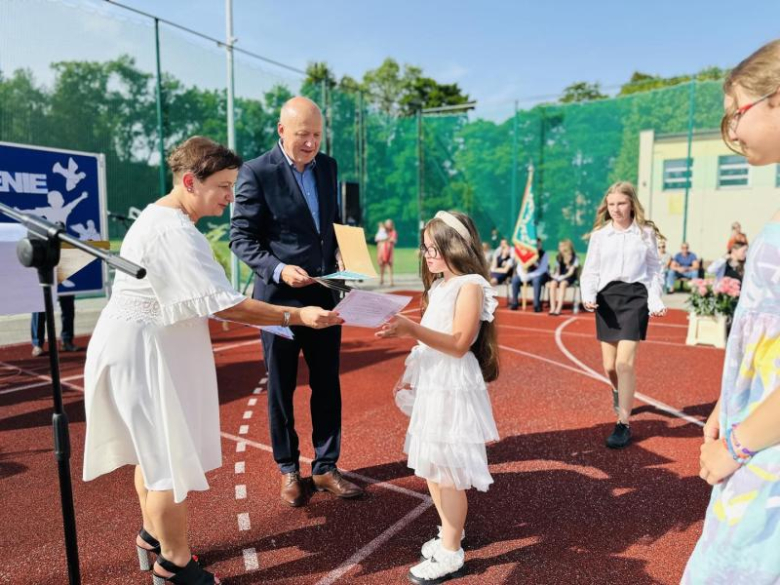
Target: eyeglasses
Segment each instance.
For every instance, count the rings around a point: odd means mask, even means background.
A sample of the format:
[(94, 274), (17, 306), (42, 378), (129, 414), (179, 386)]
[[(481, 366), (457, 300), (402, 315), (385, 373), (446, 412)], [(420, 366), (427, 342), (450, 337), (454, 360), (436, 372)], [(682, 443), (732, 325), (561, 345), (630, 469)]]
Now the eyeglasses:
[(775, 90), (759, 98), (753, 102), (745, 105), (739, 108), (734, 112), (726, 115), (725, 119), (728, 129), (731, 133), (735, 133), (739, 123), (743, 116), (752, 108), (763, 101), (773, 96), (777, 92), (777, 88)]
[(433, 259), (440, 257), (440, 252), (438, 248), (434, 246), (427, 247), (423, 244), (421, 244), (419, 249), (422, 256), (425, 257), (429, 257)]

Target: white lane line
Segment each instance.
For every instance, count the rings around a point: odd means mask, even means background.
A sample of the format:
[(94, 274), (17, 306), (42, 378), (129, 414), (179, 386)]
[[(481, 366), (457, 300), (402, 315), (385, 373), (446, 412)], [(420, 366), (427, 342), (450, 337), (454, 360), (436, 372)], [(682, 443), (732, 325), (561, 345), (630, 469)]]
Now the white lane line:
[(578, 374), (593, 378), (599, 381), (602, 381), (602, 379), (580, 369), (572, 367), (566, 364), (527, 352), (503, 345), (499, 345), (500, 349), (521, 355), (547, 363), (554, 365)]
[(355, 553), (337, 568), (318, 581), (316, 585), (330, 585), (338, 580), (344, 575), (360, 564), (364, 559), (372, 554), (392, 537), (403, 529), (432, 506), (432, 501), (428, 501), (421, 503), (415, 508)]
[[(51, 384), (50, 378), (46, 381), (38, 382), (31, 384), (24, 385), (19, 387), (14, 387), (6, 389), (0, 391), (0, 395), (5, 394), (46, 386)], [(83, 378), (83, 374), (82, 374), (61, 378), (61, 382), (65, 383), (69, 381)], [(81, 388), (74, 385), (70, 385), (74, 388), (81, 390)]]
[(260, 379), (259, 382), (260, 385), (265, 384), (266, 384), (268, 379), (267, 377), (264, 377)]
[(247, 497), (247, 490), (246, 485), (242, 484), (240, 484), (235, 486), (235, 499), (237, 500), (246, 499)]
[[(339, 468), (343, 475), (349, 478), (357, 479), (365, 483), (386, 489), (412, 497), (426, 501), (431, 501), (428, 495), (413, 491), (384, 481), (380, 481), (364, 475)], [(271, 447), (267, 445), (223, 432), (221, 432), (221, 437), (238, 442), (244, 442), (250, 446), (269, 453), (273, 452)], [(307, 464), (312, 463), (312, 459), (300, 455), (299, 460)]]
[(245, 452), (246, 450), (246, 443), (245, 441), (241, 441), (237, 443), (236, 444), (236, 452)]
[[(567, 349), (562, 339), (562, 333), (566, 326), (578, 319), (575, 317), (571, 317), (557, 328), (555, 334), (556, 343), (563, 354), (586, 373), (590, 376), (601, 381), (611, 387), (611, 383), (607, 377), (595, 371), (582, 362)], [(669, 405), (644, 394), (639, 392), (635, 392), (635, 398), (668, 413), (704, 428), (704, 423), (698, 419), (686, 414), (679, 410)]]
[(251, 419), (253, 412), (250, 410), (243, 412), (243, 419), (246, 420)]
[(258, 387), (253, 390), (253, 394), (257, 395), (262, 393), (262, 388)]
[(249, 425), (241, 425), (239, 429), (239, 435), (245, 435), (247, 434), (249, 429)]
[[(18, 371), (42, 381), (42, 385), (51, 383), (51, 377), (37, 373), (37, 372), (9, 364), (4, 362), (0, 362), (0, 366), (3, 366), (16, 369)], [(82, 393), (84, 389), (80, 386), (68, 383), (67, 380), (72, 379), (77, 379), (84, 376), (80, 375), (76, 377), (61, 378), (61, 382), (63, 386), (66, 386)], [(2, 392), (5, 393), (9, 393), (9, 389)]]
[(257, 403), (257, 399), (255, 398), (250, 398), (247, 405), (250, 407), (252, 407), (256, 405)]
[[(513, 314), (517, 316), (542, 317), (548, 314), (541, 312), (540, 313), (516, 311), (512, 311), (504, 307), (500, 307), (495, 310), (498, 312), (509, 314)], [(650, 325), (652, 327), (659, 327), (680, 328), (687, 329), (688, 325), (665, 323), (651, 320)], [(586, 312), (583, 314), (587, 315), (589, 313)]]
[[(654, 344), (672, 346), (683, 348), (717, 350), (718, 348), (711, 346), (691, 346), (684, 343), (671, 342), (667, 341), (645, 340), (642, 344)], [(556, 334), (554, 330), (529, 327), (517, 326), (498, 324), (499, 329), (507, 329), (541, 333), (553, 335)], [(593, 335), (588, 333), (570, 332), (565, 332), (565, 335), (570, 336), (588, 338), (592, 339)]]
[(213, 348), (213, 352), (215, 353), (224, 351), (253, 344), (257, 344), (260, 343), (260, 339), (256, 339), (258, 340), (253, 340), (241, 342)]
[(240, 461), (235, 463), (235, 473), (237, 474), (241, 474), (245, 473), (245, 463), (244, 461)]
[(237, 515), (239, 531), (246, 531), (250, 530), (251, 526), (250, 518), (248, 513), (241, 513)]
[(255, 548), (248, 548), (243, 550), (243, 556), (245, 568), (246, 572), (258, 570), (259, 568), (258, 556)]

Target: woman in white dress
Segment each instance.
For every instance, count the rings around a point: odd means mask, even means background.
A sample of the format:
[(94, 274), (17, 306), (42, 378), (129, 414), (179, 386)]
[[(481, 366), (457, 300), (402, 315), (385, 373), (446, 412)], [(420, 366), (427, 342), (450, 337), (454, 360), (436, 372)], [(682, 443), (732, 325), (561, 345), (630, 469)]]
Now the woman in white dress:
[(173, 174), (173, 189), (169, 194), (146, 207), (126, 235), (121, 248), (122, 256), (146, 268), (147, 276), (139, 280), (117, 272), (112, 296), (100, 317), (88, 347), (85, 368), (85, 406), (87, 422), (83, 477), (86, 482), (126, 464), (135, 465), (135, 487), (140, 501), (143, 524), (136, 541), (141, 569), (150, 569), (149, 552), (158, 554), (153, 570), (155, 583), (164, 582), (209, 584), (219, 582), (193, 560), (188, 544), (186, 496), (189, 491), (209, 489), (205, 474), (221, 465), (221, 454), (216, 374), (207, 320), (209, 316), (256, 325), (302, 325), (319, 328), (341, 323), (336, 313), (316, 307), (279, 307), (246, 298), (233, 290), (206, 239), (195, 227), (195, 221), (206, 216), (221, 216), (233, 199), (233, 186), (242, 160), (233, 152), (209, 139), (194, 136), (177, 148), (167, 160)]

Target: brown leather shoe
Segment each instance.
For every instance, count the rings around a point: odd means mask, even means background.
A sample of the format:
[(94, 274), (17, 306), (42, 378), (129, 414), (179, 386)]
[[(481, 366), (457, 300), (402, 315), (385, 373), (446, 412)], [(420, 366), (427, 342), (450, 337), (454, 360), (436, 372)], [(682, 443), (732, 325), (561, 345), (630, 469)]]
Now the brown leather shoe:
[(299, 507), (305, 505), (310, 494), (308, 483), (300, 477), (300, 472), (292, 472), (282, 475), (281, 488), (281, 498), (287, 504), (293, 507)]
[(343, 477), (338, 469), (334, 469), (321, 475), (312, 474), (312, 478), (317, 491), (327, 491), (341, 498), (349, 499), (359, 497), (364, 494), (364, 490), (355, 484), (350, 482)]

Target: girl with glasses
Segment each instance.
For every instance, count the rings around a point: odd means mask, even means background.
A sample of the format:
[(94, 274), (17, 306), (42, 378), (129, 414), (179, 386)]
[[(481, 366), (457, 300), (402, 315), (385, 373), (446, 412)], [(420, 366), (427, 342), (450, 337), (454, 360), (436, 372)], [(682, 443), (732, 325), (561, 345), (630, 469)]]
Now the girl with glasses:
[[(740, 298), (727, 345), (720, 397), (704, 427), (700, 459), (700, 477), (714, 486), (706, 515), (702, 534), (689, 561), (682, 579), (684, 584), (749, 583), (753, 585), (768, 585), (780, 582), (780, 425), (780, 248), (780, 214), (778, 210), (750, 246)], [(721, 126), (725, 142), (753, 165), (780, 164), (780, 39), (762, 47), (732, 70), (724, 84), (725, 115)]]

